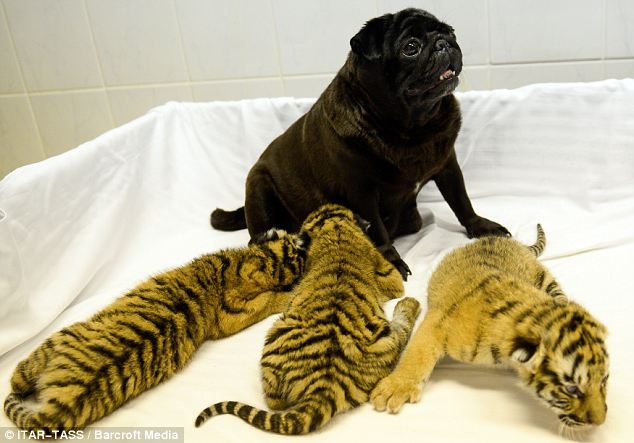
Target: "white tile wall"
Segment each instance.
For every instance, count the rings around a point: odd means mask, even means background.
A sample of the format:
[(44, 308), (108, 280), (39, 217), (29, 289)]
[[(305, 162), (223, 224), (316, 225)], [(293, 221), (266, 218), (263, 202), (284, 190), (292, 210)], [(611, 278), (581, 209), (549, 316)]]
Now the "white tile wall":
[(411, 6), (424, 8), (455, 27), (465, 61), (460, 90), (516, 87), (535, 82), (591, 81), (606, 78), (634, 77), (634, 0), (189, 0), (0, 0), (0, 178), (16, 167), (65, 151), (142, 114), (152, 107), (171, 100), (189, 101), (231, 100), (267, 96), (316, 97), (331, 80), (347, 55), (350, 39), (370, 18)]
[(87, 10), (96, 48), (106, 85), (123, 85), (187, 81), (188, 77), (181, 46), (175, 11), (171, 0), (86, 0)]
[(328, 73), (335, 72), (342, 66), (349, 51), (349, 39), (361, 28), (366, 21), (376, 15), (376, 5), (373, 1), (361, 0), (273, 0), (277, 30), (282, 73), (287, 75)]
[(278, 78), (270, 78), (268, 79), (255, 79), (247, 81), (237, 80), (232, 80), (213, 82), (196, 83), (192, 85), (193, 96), (195, 101), (234, 100), (252, 98), (281, 96), (284, 95), (282, 80)]
[(606, 54), (606, 58), (634, 57), (634, 1), (630, 0), (608, 0), (606, 4), (606, 40), (605, 44)]
[(90, 29), (82, 0), (3, 0), (10, 31), (12, 35), (25, 83), (29, 91), (39, 91), (93, 87), (102, 85), (101, 76), (92, 41)]
[(615, 78), (619, 79), (626, 78), (630, 78), (634, 77), (634, 59), (627, 60), (605, 60), (605, 78)]
[(17, 166), (42, 160), (46, 157), (39, 139), (32, 113), (30, 109), (27, 96), (0, 96), (0, 178)]
[(175, 0), (182, 36), (183, 45), (192, 80), (197, 81), (274, 76), (279, 76), (280, 71), (276, 46), (275, 24), (270, 1), (253, 0)]
[(514, 88), (531, 83), (546, 82), (577, 82), (601, 80), (603, 77), (603, 63), (599, 61), (590, 61), (592, 62), (552, 63), (546, 63), (517, 65), (495, 66), (491, 67), (491, 83), (496, 85), (496, 88)]
[(284, 77), (284, 85), (286, 94), (295, 97), (317, 97), (327, 86), (333, 79), (335, 75), (333, 72), (332, 74), (318, 75), (292, 76)]
[(489, 25), (492, 63), (507, 63), (588, 59), (598, 59), (602, 57), (603, 37), (603, 0), (532, 0), (528, 2), (524, 0), (489, 0)]
[(485, 90), (490, 89), (490, 68), (487, 66), (465, 66), (460, 76), (460, 83), (458, 88), (460, 91), (475, 90)]
[(14, 93), (19, 92), (24, 92), (24, 86), (23, 86), (15, 52), (13, 48), (13, 44), (3, 9), (0, 7), (0, 94)]
[(136, 118), (142, 115), (150, 109), (163, 104), (169, 101), (193, 101), (192, 91), (189, 84), (183, 84), (179, 85), (164, 85), (133, 87), (124, 87), (108, 89), (108, 97), (115, 125), (119, 126)]
[(50, 156), (58, 154), (67, 150), (69, 146), (74, 147), (113, 127), (107, 103), (106, 93), (102, 91), (72, 91), (72, 92), (38, 94), (31, 95), (31, 102), (46, 154)]

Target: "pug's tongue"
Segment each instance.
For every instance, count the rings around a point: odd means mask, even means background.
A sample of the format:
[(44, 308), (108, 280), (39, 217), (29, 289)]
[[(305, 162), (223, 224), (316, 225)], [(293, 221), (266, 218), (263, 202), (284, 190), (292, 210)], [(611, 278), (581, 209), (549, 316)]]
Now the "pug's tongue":
[(448, 69), (442, 73), (439, 78), (439, 80), (444, 80), (449, 78), (455, 75), (455, 72), (450, 69)]

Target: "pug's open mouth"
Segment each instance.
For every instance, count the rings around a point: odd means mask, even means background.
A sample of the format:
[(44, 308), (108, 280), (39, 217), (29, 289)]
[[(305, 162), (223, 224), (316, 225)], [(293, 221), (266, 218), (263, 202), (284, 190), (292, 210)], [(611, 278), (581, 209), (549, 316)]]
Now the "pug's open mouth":
[(417, 96), (445, 86), (451, 88), (447, 90), (454, 90), (458, 83), (458, 78), (455, 69), (451, 65), (439, 75), (434, 82), (424, 84), (419, 86), (415, 85), (410, 86), (406, 91), (408, 96)]
[(456, 73), (453, 69), (448, 69), (442, 73), (439, 78), (439, 83), (445, 80), (455, 77)]

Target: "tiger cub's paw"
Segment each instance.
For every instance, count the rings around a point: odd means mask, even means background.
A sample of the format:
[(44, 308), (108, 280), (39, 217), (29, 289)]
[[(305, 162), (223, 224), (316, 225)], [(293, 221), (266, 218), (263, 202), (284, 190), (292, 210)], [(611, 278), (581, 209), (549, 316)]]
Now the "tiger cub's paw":
[(394, 373), (379, 382), (372, 392), (370, 399), (375, 409), (380, 412), (387, 410), (390, 413), (395, 414), (399, 412), (405, 402), (414, 403), (420, 401), (422, 390), (422, 383), (412, 380), (404, 378), (400, 378), (398, 374)]
[(286, 231), (282, 229), (272, 228), (267, 231), (253, 236), (248, 244), (259, 244), (264, 243), (270, 241), (277, 240), (287, 235)]
[(555, 305), (560, 306), (567, 306), (569, 301), (567, 296), (562, 294), (558, 294), (553, 297), (553, 302), (554, 300)]
[(267, 240), (276, 240), (285, 236), (287, 233), (284, 229), (272, 228), (265, 233), (265, 235)]
[(293, 237), (293, 241), (294, 245), (298, 250), (302, 251), (306, 251), (311, 243), (311, 239), (309, 235), (305, 232), (301, 232), (298, 234), (294, 234)]
[(282, 239), (288, 241), (292, 241), (293, 246), (298, 250), (302, 251), (306, 251), (310, 243), (310, 237), (306, 232), (301, 232), (298, 234), (293, 234), (289, 233), (283, 229), (272, 228), (267, 231), (256, 235), (250, 240), (249, 244), (259, 244)]
[(418, 316), (421, 310), (419, 301), (414, 298), (410, 297), (405, 297), (398, 302), (395, 307), (394, 312), (394, 316), (399, 315), (405, 317), (412, 324)]

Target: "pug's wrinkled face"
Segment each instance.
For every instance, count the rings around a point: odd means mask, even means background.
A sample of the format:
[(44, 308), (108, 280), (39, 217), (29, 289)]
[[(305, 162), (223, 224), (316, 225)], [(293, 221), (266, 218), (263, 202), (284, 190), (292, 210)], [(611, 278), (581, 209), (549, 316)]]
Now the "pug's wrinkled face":
[(452, 27), (440, 21), (426, 11), (410, 8), (394, 14), (389, 14), (370, 20), (350, 41), (353, 53), (360, 56), (361, 64), (380, 66), (384, 82), (391, 92), (410, 104), (420, 101), (436, 100), (453, 92), (459, 83), (458, 76), (462, 69), (462, 54)]

